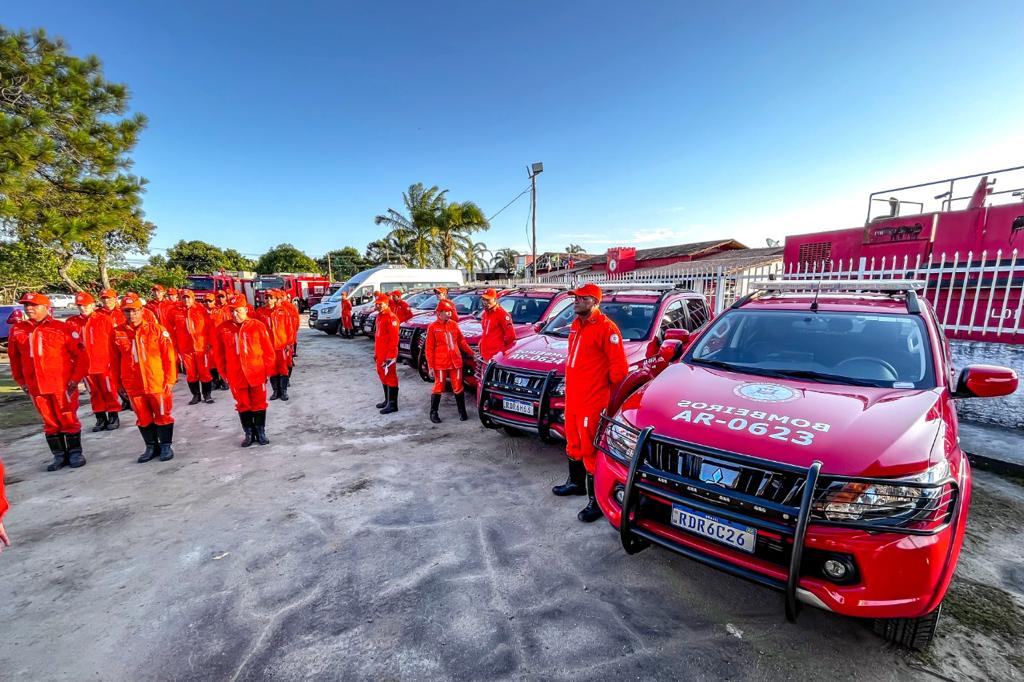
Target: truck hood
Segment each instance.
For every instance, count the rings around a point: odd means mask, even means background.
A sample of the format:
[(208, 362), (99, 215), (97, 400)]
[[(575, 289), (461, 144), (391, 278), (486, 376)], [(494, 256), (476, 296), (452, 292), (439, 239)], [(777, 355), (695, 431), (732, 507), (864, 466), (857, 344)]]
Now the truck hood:
[(917, 474), (928, 468), (936, 439), (945, 433), (940, 389), (916, 390), (845, 386), (743, 374), (679, 363), (670, 367), (627, 400), (619, 415), (637, 427), (653, 426), (655, 434), (691, 443), (804, 467), (820, 459), (823, 474), (874, 476), (901, 476)]
[[(497, 356), (502, 365), (546, 371), (556, 367), (560, 369), (564, 367), (568, 353), (568, 339), (544, 334), (535, 334), (521, 339), (508, 351)], [(628, 361), (632, 363), (643, 357), (648, 341), (624, 341), (623, 345)]]
[[(460, 322), (459, 327), (467, 341), (470, 345), (474, 346), (478, 345), (483, 333), (482, 324), (479, 320), (472, 318)], [(532, 323), (513, 324), (517, 340), (536, 333)]]

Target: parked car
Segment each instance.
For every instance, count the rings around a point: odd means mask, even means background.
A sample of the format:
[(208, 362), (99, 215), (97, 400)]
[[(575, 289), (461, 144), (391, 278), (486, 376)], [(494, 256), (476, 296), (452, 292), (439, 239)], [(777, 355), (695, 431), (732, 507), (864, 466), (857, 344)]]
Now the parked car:
[(12, 304), (9, 305), (0, 305), (0, 347), (6, 350), (11, 327), (24, 316), (22, 305)]
[[(412, 315), (418, 315), (434, 310), (428, 306), (432, 302), (435, 309), (437, 302), (437, 297), (431, 289), (426, 291), (421, 291), (407, 292), (402, 298), (409, 304)], [(373, 306), (365, 315), (360, 315), (360, 324), (356, 331), (370, 337), (374, 337), (378, 312)]]
[(787, 618), (794, 619), (801, 603), (848, 616), (874, 619), (875, 631), (899, 645), (920, 649), (930, 642), (961, 550), (971, 493), (971, 469), (958, 443), (956, 399), (1002, 396), (1017, 390), (1018, 378), (1012, 369), (973, 365), (954, 372), (947, 340), (930, 305), (916, 296), (915, 288), (924, 283), (862, 280), (808, 285), (804, 282), (766, 282), (759, 292), (742, 298), (695, 337), (682, 359), (645, 381), (626, 381), (598, 430), (597, 501), (630, 555), (653, 544), (783, 593)]
[(75, 308), (75, 299), (74, 295), (63, 293), (47, 293), (46, 295), (49, 299), (51, 303), (51, 307), (56, 309), (63, 308)]

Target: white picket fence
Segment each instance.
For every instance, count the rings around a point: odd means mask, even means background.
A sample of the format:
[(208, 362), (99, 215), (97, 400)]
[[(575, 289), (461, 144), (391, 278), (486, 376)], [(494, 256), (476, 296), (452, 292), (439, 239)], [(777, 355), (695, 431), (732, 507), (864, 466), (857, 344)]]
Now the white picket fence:
[[(1024, 342), (1022, 311), (1024, 304), (1024, 255), (1014, 249), (1010, 252), (934, 254), (926, 259), (905, 257), (821, 262), (784, 265), (781, 259), (776, 261), (753, 260), (749, 263), (734, 260), (725, 265), (697, 261), (653, 270), (640, 270), (613, 276), (606, 272), (586, 272), (560, 276), (541, 276), (541, 282), (573, 286), (588, 282), (678, 283), (687, 288), (704, 294), (715, 313), (719, 313), (740, 297), (752, 292), (754, 283), (774, 278), (815, 280), (820, 279), (917, 279), (925, 282), (920, 295), (930, 302), (949, 337), (1018, 344)], [(504, 282), (509, 284), (524, 283), (530, 280), (518, 279)]]

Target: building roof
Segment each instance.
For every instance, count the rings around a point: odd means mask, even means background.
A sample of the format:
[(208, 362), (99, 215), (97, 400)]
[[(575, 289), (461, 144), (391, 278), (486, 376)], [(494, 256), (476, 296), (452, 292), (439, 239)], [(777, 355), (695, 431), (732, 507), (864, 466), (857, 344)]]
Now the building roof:
[(783, 247), (766, 247), (768, 248), (746, 249), (724, 251), (684, 263), (676, 263), (648, 268), (639, 268), (634, 271), (645, 274), (668, 273), (688, 268), (713, 269), (722, 268), (723, 272), (731, 272), (768, 264), (783, 259)]
[[(637, 249), (636, 254), (636, 261), (639, 263), (646, 260), (669, 258), (692, 257), (713, 249), (719, 248), (729, 250), (746, 249), (745, 245), (733, 239), (720, 239), (715, 240), (643, 249)], [(589, 266), (607, 261), (605, 253), (581, 260), (576, 263), (577, 267)]]

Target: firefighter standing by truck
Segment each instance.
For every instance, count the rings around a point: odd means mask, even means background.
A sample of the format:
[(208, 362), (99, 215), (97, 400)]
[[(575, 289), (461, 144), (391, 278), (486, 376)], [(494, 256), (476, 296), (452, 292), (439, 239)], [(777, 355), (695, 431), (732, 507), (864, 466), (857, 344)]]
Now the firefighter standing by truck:
[(93, 296), (86, 292), (78, 292), (74, 298), (81, 314), (68, 319), (67, 323), (72, 330), (73, 338), (77, 338), (82, 344), (86, 355), (88, 368), (85, 379), (90, 395), (90, 402), (96, 421), (91, 430), (95, 432), (119, 429), (119, 415), (122, 405), (111, 366), (113, 336), (116, 325), (113, 316), (98, 312)]
[[(207, 293), (203, 295), (203, 305), (210, 318), (211, 340), (216, 327), (224, 321), (221, 315), (221, 311), (216, 304), (216, 296), (212, 293)], [(210, 364), (210, 371), (213, 389), (218, 390), (227, 390), (228, 387), (223, 377), (215, 365), (215, 358), (211, 348), (207, 355), (208, 360)]]
[(413, 313), (410, 306), (403, 298), (402, 292), (397, 289), (391, 292), (391, 307), (400, 324), (404, 323), (413, 317)]
[(75, 331), (65, 323), (52, 317), (50, 299), (41, 293), (27, 293), (19, 301), (24, 307), (27, 319), (15, 324), (10, 333), (8, 349), (13, 379), (30, 397), (43, 422), (43, 430), (53, 458), (46, 471), (57, 471), (67, 464), (73, 469), (86, 465), (81, 443), (81, 426), (77, 416), (79, 404), (78, 384), (85, 376), (88, 368), (83, 346)]
[(341, 308), (342, 334), (343, 338), (348, 338), (350, 339), (354, 337), (353, 322), (352, 303), (350, 299), (348, 291), (343, 291), (341, 297)]
[(284, 305), (285, 293), (274, 289), (266, 299), (266, 305), (257, 310), (256, 317), (267, 326), (274, 351), (275, 362), (269, 378), (273, 393), (268, 400), (290, 400), (288, 392), (292, 362), (292, 354), (296, 340), (296, 331), (291, 314)]
[(565, 381), (566, 393), (565, 427), (569, 465), (569, 476), (565, 484), (552, 488), (554, 495), (589, 495), (588, 505), (577, 514), (580, 521), (591, 523), (603, 516), (595, 497), (593, 476), (596, 463), (594, 440), (601, 413), (607, 407), (613, 389), (626, 376), (628, 369), (620, 331), (615, 323), (599, 310), (602, 290), (595, 284), (586, 284), (574, 292), (576, 318), (571, 325)]
[(196, 304), (194, 291), (183, 289), (179, 293), (182, 304), (175, 312), (171, 329), (172, 339), (180, 361), (185, 370), (187, 384), (192, 396), (189, 405), (195, 405), (201, 402), (208, 404), (215, 403), (212, 396), (213, 380), (210, 364), (210, 353), (213, 323), (207, 311)]
[(276, 370), (275, 352), (266, 323), (249, 317), (248, 305), (244, 297), (238, 296), (229, 303), (232, 319), (218, 326), (215, 331), (213, 347), (217, 365), (228, 379), (244, 434), (240, 447), (248, 447), (254, 443), (266, 446), (270, 442), (265, 433), (267, 406), (266, 382)]
[(141, 301), (137, 295), (129, 292), (122, 300), (121, 307), (128, 321), (115, 330), (113, 347), (114, 359), (113, 365), (116, 381), (130, 400), (136, 416), (136, 423), (145, 444), (145, 451), (138, 459), (139, 464), (147, 462), (158, 456), (161, 461), (169, 461), (175, 455), (172, 448), (174, 420), (172, 416), (173, 402), (172, 389), (177, 379), (177, 370), (173, 345), (169, 331), (161, 325), (146, 319)]
[(463, 352), (472, 356), (472, 349), (466, 341), (457, 323), (451, 318), (455, 311), (455, 306), (450, 300), (440, 301), (436, 309), (436, 320), (429, 325), (426, 331), (425, 353), (431, 376), (434, 380), (429, 414), (430, 422), (441, 423), (438, 412), (441, 397), (445, 389), (446, 380), (450, 381), (456, 402), (460, 420), (465, 422), (468, 418), (466, 410), (462, 379), (463, 365)]
[(376, 369), (384, 391), (384, 401), (377, 404), (381, 414), (390, 414), (398, 411), (398, 386), (397, 363), (399, 336), (399, 321), (389, 307), (389, 295), (379, 292), (375, 295), (375, 307), (378, 312), (378, 316), (375, 330), (374, 357)]
[(481, 316), (482, 335), (479, 344), (479, 351), (484, 364), (499, 352), (506, 351), (514, 345), (517, 339), (515, 329), (511, 315), (497, 303), (498, 295), (494, 289), (487, 289), (481, 296), (484, 306), (484, 310)]

